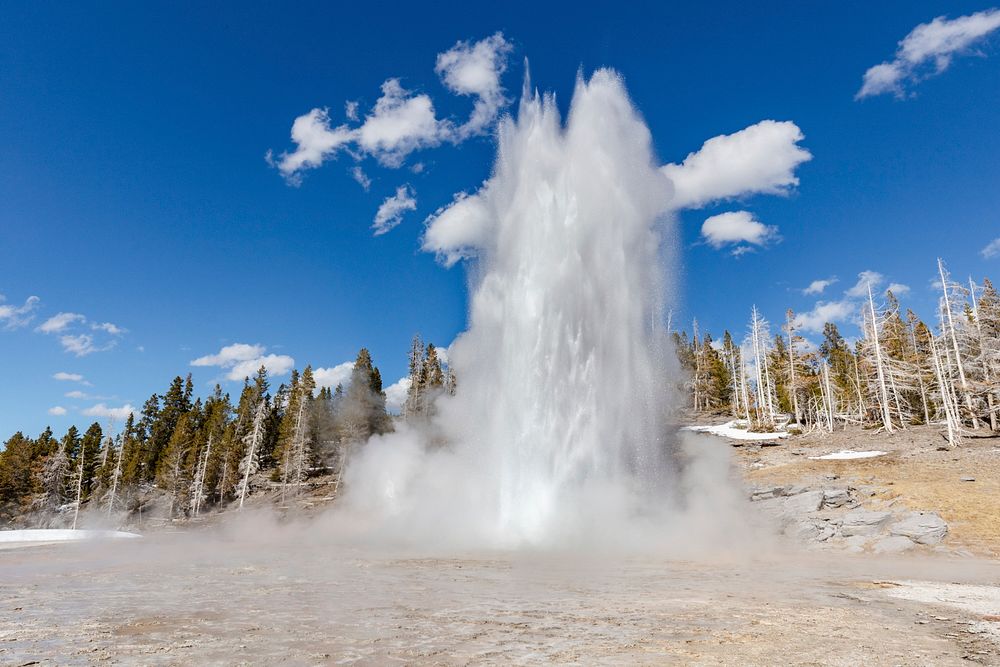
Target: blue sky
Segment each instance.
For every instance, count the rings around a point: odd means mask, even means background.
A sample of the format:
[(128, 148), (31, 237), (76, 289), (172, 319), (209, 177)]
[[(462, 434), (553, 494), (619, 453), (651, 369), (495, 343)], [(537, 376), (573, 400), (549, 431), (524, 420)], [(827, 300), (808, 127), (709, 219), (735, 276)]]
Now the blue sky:
[[(554, 92), (565, 110), (577, 71), (611, 65), (622, 73), (634, 101), (649, 124), (661, 162), (678, 164), (708, 140), (770, 119), (795, 123), (812, 158), (794, 167), (798, 184), (782, 195), (745, 196), (679, 212), (681, 323), (696, 315), (704, 329), (742, 331), (754, 302), (774, 321), (789, 307), (808, 313), (819, 300), (838, 303), (864, 270), (910, 288), (902, 303), (931, 318), (935, 257), (942, 256), (957, 278), (1000, 276), (1000, 258), (981, 251), (1000, 234), (1000, 29), (978, 26), (984, 34), (943, 57), (897, 50), (897, 42), (942, 14), (950, 20), (991, 9), (991, 5), (961, 2), (835, 3), (705, 3), (581, 12), (578, 4), (503, 3), (502, 8), (476, 9), (456, 3), (429, 10), (411, 3), (383, 7), (298, 3), (189, 4), (24, 2), (0, 8), (0, 290), (0, 368), (0, 435), (88, 423), (105, 407), (138, 406), (177, 374), (192, 372), (201, 394), (217, 379), (235, 393), (234, 363), (263, 357), (333, 370), (367, 345), (388, 384), (405, 374), (407, 345), (414, 332), (445, 346), (465, 327), (466, 277), (460, 265), (445, 269), (419, 247), (425, 219), (460, 191), (473, 191), (489, 174), (494, 149), (488, 125), (457, 137), (479, 99), (499, 108), (496, 98), (457, 93), (435, 69), (437, 55), (503, 32), (501, 98), (515, 99), (529, 57), (534, 85)], [(288, 137), (294, 120), (316, 108), (329, 108), (330, 126), (359, 127), (394, 77), (407, 94), (431, 99), (436, 119), (451, 122), (451, 138), (398, 157), (352, 143), (292, 184), (264, 159), (270, 149), (275, 164), (297, 147)], [(739, 211), (776, 230), (765, 244), (708, 243), (701, 233), (706, 218)], [(372, 224), (381, 203), (403, 186), (416, 203), (387, 234), (373, 235)], [(867, 70), (882, 63), (874, 92), (857, 100)], [(837, 278), (821, 295), (800, 292), (816, 279)], [(371, 182), (367, 192), (350, 174), (357, 166)], [(358, 123), (345, 117), (347, 101), (357, 101)], [(83, 381), (54, 379), (57, 372), (83, 376)], [(83, 316), (50, 323), (59, 312)]]

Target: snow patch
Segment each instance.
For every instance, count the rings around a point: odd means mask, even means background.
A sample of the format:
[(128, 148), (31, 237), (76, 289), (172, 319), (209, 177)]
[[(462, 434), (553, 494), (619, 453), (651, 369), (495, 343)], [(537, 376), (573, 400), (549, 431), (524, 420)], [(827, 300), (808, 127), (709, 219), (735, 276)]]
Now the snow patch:
[(761, 440), (772, 440), (776, 438), (784, 438), (790, 435), (786, 432), (782, 432), (760, 433), (747, 430), (745, 422), (731, 421), (724, 424), (718, 425), (699, 425), (683, 427), (687, 430), (703, 433), (707, 433), (736, 440), (746, 440), (750, 441)]
[(864, 451), (843, 450), (820, 456), (808, 457), (811, 460), (841, 460), (864, 459), (885, 455), (887, 452), (878, 450)]
[(112, 539), (132, 539), (142, 537), (138, 534), (120, 531), (106, 530), (41, 529), (24, 529), (20, 530), (0, 530), (0, 544), (16, 544), (89, 540)]

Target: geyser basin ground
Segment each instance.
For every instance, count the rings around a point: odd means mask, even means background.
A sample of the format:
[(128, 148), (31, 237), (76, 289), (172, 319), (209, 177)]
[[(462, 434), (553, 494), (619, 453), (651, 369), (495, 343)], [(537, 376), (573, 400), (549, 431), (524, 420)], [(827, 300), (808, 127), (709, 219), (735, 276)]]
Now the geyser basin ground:
[(978, 618), (960, 611), (892, 597), (891, 590), (871, 583), (889, 578), (938, 581), (995, 582), (1000, 574), (995, 564), (927, 559), (919, 561), (802, 558), (691, 563), (650, 557), (586, 559), (570, 554), (484, 553), (442, 559), (319, 544), (304, 530), (298, 539), (293, 532), (268, 545), (257, 539), (210, 539), (203, 535), (153, 535), (145, 540), (112, 545), (60, 545), (0, 553), (0, 663), (168, 665), (255, 664), (263, 665), (528, 663), (727, 665), (967, 665), (966, 655), (982, 664), (999, 664), (995, 645), (984, 634), (971, 633)]

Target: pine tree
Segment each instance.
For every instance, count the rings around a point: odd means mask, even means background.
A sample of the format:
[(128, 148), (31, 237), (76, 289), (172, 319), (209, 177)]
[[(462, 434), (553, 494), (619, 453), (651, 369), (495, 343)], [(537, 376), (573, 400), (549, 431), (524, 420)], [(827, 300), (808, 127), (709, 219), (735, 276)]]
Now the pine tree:
[(5, 442), (0, 454), (0, 520), (8, 521), (24, 512), (30, 504), (31, 496), (36, 490), (36, 482), (33, 472), (33, 462), (36, 444), (19, 431)]

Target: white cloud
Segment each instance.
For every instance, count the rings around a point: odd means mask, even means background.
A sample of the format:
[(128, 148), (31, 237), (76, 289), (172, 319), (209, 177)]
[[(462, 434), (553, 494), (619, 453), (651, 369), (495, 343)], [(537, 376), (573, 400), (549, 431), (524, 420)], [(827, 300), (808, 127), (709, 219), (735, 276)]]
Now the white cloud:
[(29, 296), (22, 306), (15, 306), (8, 304), (4, 304), (5, 297), (0, 294), (0, 322), (6, 330), (16, 329), (27, 325), (34, 317), (33, 312), (40, 300), (38, 296)]
[[(303, 170), (317, 167), (343, 150), (348, 151), (357, 160), (372, 157), (385, 167), (398, 168), (413, 151), (439, 146), (443, 142), (459, 143), (473, 136), (484, 134), (494, 123), (500, 111), (509, 101), (500, 82), (512, 45), (498, 33), (475, 43), (459, 42), (451, 49), (438, 55), (435, 69), (447, 89), (454, 94), (476, 97), (469, 120), (459, 124), (450, 119), (438, 119), (432, 99), (425, 93), (414, 93), (404, 88), (398, 78), (388, 78), (381, 86), (382, 94), (360, 124), (354, 127), (345, 123), (332, 128), (328, 109), (318, 107), (294, 120), (291, 133), (295, 149), (275, 157), (270, 150), (266, 157), (269, 164), (276, 167), (291, 184), (299, 184)], [(346, 102), (345, 111), (348, 121), (356, 124), (360, 118), (357, 102)]]
[(261, 345), (254, 345), (239, 343), (225, 346), (216, 354), (200, 357), (190, 362), (191, 366), (220, 366), (224, 367), (232, 365), (238, 362), (255, 359), (262, 356), (266, 348)]
[(93, 353), (107, 351), (115, 347), (117, 341), (111, 341), (102, 345), (95, 343), (94, 338), (87, 334), (67, 334), (59, 337), (59, 341), (65, 351), (74, 354), (79, 357), (85, 356)]
[(63, 372), (56, 372), (52, 377), (56, 380), (61, 381), (79, 382), (83, 382), (86, 380), (82, 374)]
[(64, 393), (64, 396), (71, 399), (80, 400), (88, 399), (93, 400), (104, 400), (115, 399), (115, 396), (108, 396), (89, 394), (79, 390), (75, 390)]
[(760, 193), (767, 194), (785, 194), (799, 182), (794, 170), (801, 164), (813, 158), (809, 151), (796, 144), (805, 138), (797, 125), (789, 121), (765, 120), (732, 134), (717, 136), (706, 141), (698, 152), (689, 154), (681, 164), (666, 164), (661, 169), (674, 183), (675, 193), (671, 205), (674, 209), (697, 208), (714, 201)]
[(103, 331), (115, 336), (120, 336), (127, 332), (127, 330), (109, 322), (103, 323), (92, 323), (91, 328), (96, 331)]
[(367, 192), (370, 188), (372, 181), (360, 166), (354, 166), (350, 171), (353, 179)]
[(378, 99), (374, 108), (356, 132), (357, 145), (370, 155), (374, 156), (383, 166), (400, 167), (408, 154), (416, 150), (437, 145), (450, 133), (447, 123), (442, 125), (436, 118), (433, 103), (427, 94), (413, 95), (402, 87), (398, 79), (389, 79), (382, 84), (382, 96)]
[(832, 277), (827, 279), (818, 279), (811, 282), (808, 287), (801, 290), (804, 295), (813, 295), (820, 294), (828, 287), (838, 281), (837, 277)]
[(906, 83), (912, 84), (941, 73), (948, 69), (954, 56), (968, 51), (972, 45), (981, 40), (1000, 27), (1000, 9), (994, 8), (949, 20), (941, 15), (928, 23), (918, 25), (899, 43), (894, 60), (870, 67), (864, 74), (862, 87), (856, 95), (856, 99), (890, 93), (899, 98), (906, 97)]
[(125, 421), (129, 415), (137, 413), (136, 408), (127, 403), (120, 407), (110, 407), (103, 403), (99, 403), (81, 411), (82, 415), (100, 418), (108, 418), (120, 421)]
[(988, 259), (1000, 256), (1000, 237), (992, 241), (983, 248), (980, 253), (984, 258)]
[(291, 356), (283, 355), (268, 354), (259, 358), (238, 362), (229, 369), (225, 379), (239, 382), (245, 378), (254, 376), (261, 366), (265, 367), (270, 377), (287, 375), (294, 367), (294, 360)]
[(229, 380), (238, 381), (254, 375), (261, 366), (265, 367), (270, 375), (277, 376), (287, 374), (294, 366), (294, 359), (287, 355), (265, 354), (266, 350), (265, 346), (254, 344), (237, 343), (225, 346), (217, 353), (196, 358), (189, 363), (193, 366), (206, 367), (219, 367), (227, 370), (225, 377)]
[(294, 120), (291, 132), (291, 139), (297, 146), (292, 153), (283, 153), (276, 162), (269, 151), (266, 157), (269, 163), (277, 167), (290, 183), (299, 184), (301, 177), (300, 172), (306, 169), (319, 167), (325, 159), (333, 156), (339, 149), (353, 140), (354, 132), (345, 125), (331, 128), (328, 110), (315, 108)]
[(109, 322), (99, 323), (90, 323), (90, 330), (94, 332), (100, 332), (97, 339), (92, 335), (84, 333), (69, 333), (78, 325), (83, 325), (87, 324), (87, 318), (82, 314), (70, 312), (60, 312), (48, 319), (35, 329), (43, 334), (60, 334), (59, 341), (64, 350), (79, 357), (85, 356), (97, 352), (109, 351), (119, 342), (115, 339), (107, 340), (106, 334), (117, 338), (125, 334), (127, 330)]
[(455, 130), (459, 140), (484, 133), (495, 121), (501, 109), (509, 103), (501, 83), (501, 78), (507, 67), (507, 59), (514, 46), (499, 32), (470, 46), (468, 41), (459, 41), (454, 47), (437, 56), (435, 70), (446, 87), (455, 94), (477, 97), (469, 120)]
[[(716, 249), (729, 245), (735, 245), (743, 243), (761, 247), (765, 246), (770, 242), (778, 239), (777, 227), (765, 225), (756, 220), (749, 211), (735, 211), (722, 213), (708, 218), (704, 221), (701, 231), (702, 236), (709, 245)], [(739, 255), (752, 250), (749, 246), (741, 246), (733, 249), (733, 254)]]
[(407, 376), (400, 379), (396, 382), (385, 389), (386, 399), (386, 406), (389, 411), (393, 413), (400, 413), (405, 403), (411, 382), (410, 378)]
[(329, 368), (318, 368), (313, 371), (315, 381), (318, 388), (327, 388), (334, 389), (338, 385), (342, 385), (346, 386), (349, 382), (354, 365), (354, 361), (348, 361)]
[(856, 312), (857, 304), (851, 300), (846, 299), (837, 301), (823, 302), (817, 302), (811, 311), (796, 315), (793, 321), (797, 329), (816, 333), (821, 332), (825, 323), (842, 321)]
[(478, 193), (470, 196), (465, 193), (458, 193), (451, 204), (440, 208), (425, 221), (426, 227), (421, 247), (426, 251), (434, 252), (440, 262), (449, 268), (458, 261), (472, 256), (487, 240), (493, 219), (486, 205), (483, 194), (490, 190), (489, 180)]
[[(866, 307), (869, 285), (874, 293), (879, 292), (878, 287), (885, 282), (885, 276), (877, 271), (867, 270), (859, 272), (857, 282), (845, 291), (842, 300), (818, 301), (810, 311), (796, 315), (795, 320), (796, 327), (809, 332), (821, 332), (824, 324), (828, 322), (840, 322), (857, 315), (861, 307)], [(898, 296), (909, 292), (910, 288), (906, 285), (899, 283), (891, 283), (887, 288)], [(831, 285), (836, 279), (832, 278), (826, 281), (816, 281), (802, 292), (809, 294), (808, 290), (815, 284), (826, 282)]]
[(345, 115), (348, 120), (356, 121), (359, 119), (359, 115), (358, 111), (359, 107), (359, 103), (356, 101), (345, 101)]
[(48, 334), (62, 332), (77, 322), (83, 322), (87, 319), (81, 314), (68, 312), (61, 312), (48, 319), (37, 327), (37, 331)]
[(47, 410), (49, 415), (58, 416), (62, 416), (68, 413), (65, 407), (59, 406), (53, 406)]
[(875, 292), (877, 288), (885, 279), (881, 273), (875, 271), (867, 270), (858, 274), (858, 279), (855, 285), (847, 290), (845, 293), (848, 297), (856, 298), (867, 297), (870, 285), (872, 292)]
[(417, 204), (412, 187), (407, 184), (398, 187), (394, 195), (386, 198), (377, 210), (372, 227), (375, 236), (381, 235), (391, 230), (400, 223), (405, 212), (416, 209)]

